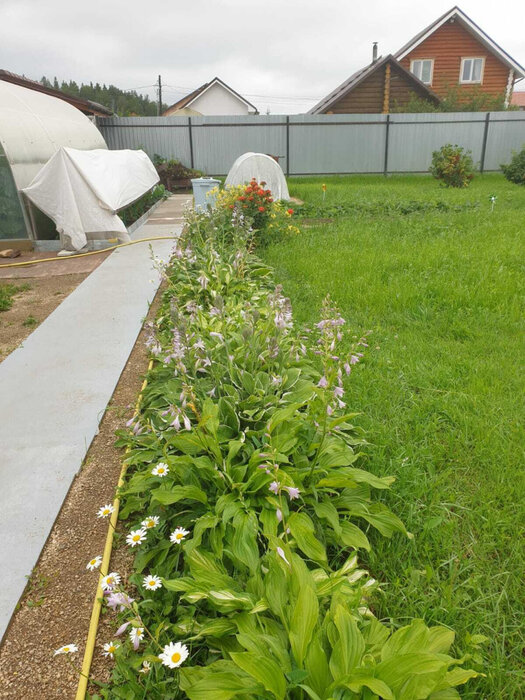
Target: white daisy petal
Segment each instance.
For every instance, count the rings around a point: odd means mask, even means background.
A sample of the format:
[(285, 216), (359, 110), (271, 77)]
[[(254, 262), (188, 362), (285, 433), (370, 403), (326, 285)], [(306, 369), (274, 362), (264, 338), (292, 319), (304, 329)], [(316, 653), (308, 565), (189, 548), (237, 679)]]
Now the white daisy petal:
[(143, 580), (143, 587), (149, 590), (154, 591), (162, 587), (162, 583), (160, 577), (156, 575), (146, 575)]
[(126, 543), (132, 547), (141, 544), (146, 538), (146, 531), (143, 527), (139, 529), (130, 531), (126, 538)]
[(141, 522), (141, 524), (144, 528), (149, 529), (155, 528), (159, 523), (159, 516), (148, 516), (146, 519)]
[(165, 666), (174, 669), (181, 665), (187, 658), (189, 654), (187, 646), (178, 642), (175, 643), (171, 642), (169, 644), (164, 646), (163, 651), (159, 656), (159, 658)]
[(112, 514), (113, 513), (115, 509), (113, 505), (112, 504), (108, 504), (106, 505), (101, 507), (97, 513), (97, 517), (101, 518), (105, 518)]
[(121, 579), (120, 575), (116, 572), (112, 572), (102, 578), (101, 583), (102, 590), (113, 590), (114, 587), (120, 583)]
[(99, 555), (89, 561), (86, 567), (88, 570), (93, 571), (99, 567), (101, 565), (102, 561), (102, 557)]
[(77, 645), (73, 644), (69, 644), (61, 647), (59, 649), (55, 650), (54, 655), (75, 653), (79, 651)]
[(162, 477), (166, 476), (169, 472), (169, 468), (167, 464), (162, 462), (160, 462), (153, 468), (151, 474), (157, 476)]
[(107, 657), (114, 658), (114, 654), (115, 652), (120, 646), (121, 645), (117, 643), (112, 641), (103, 645), (103, 655)]
[(172, 532), (170, 536), (170, 540), (172, 543), (179, 544), (182, 542), (189, 533), (189, 531), (181, 527), (179, 527)]

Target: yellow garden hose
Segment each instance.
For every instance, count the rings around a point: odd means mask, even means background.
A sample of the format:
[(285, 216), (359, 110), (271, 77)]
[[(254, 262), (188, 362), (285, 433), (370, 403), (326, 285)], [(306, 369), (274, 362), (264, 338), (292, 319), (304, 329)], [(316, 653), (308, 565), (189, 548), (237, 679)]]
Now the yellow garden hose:
[(86, 252), (86, 253), (73, 254), (69, 256), (47, 258), (0, 265), (0, 269), (11, 267), (27, 266), (47, 262), (52, 262), (75, 259), (107, 252), (118, 248), (136, 244), (137, 243), (159, 240), (175, 240), (174, 236), (156, 236), (139, 239), (124, 243), (119, 244), (98, 250)]
[[(109, 566), (112, 550), (113, 540), (118, 518), (120, 501), (118, 491), (123, 486), (127, 465), (124, 460), (117, 485), (117, 494), (113, 502), (114, 510), (111, 515), (103, 555), (95, 599), (93, 604), (83, 660), (76, 696), (76, 700), (85, 700), (90, 672), (94, 651), (103, 596), (101, 585), (102, 580), (109, 572)], [(141, 387), (134, 411), (133, 418), (137, 418), (143, 394), (148, 382), (146, 376)], [(152, 358), (148, 365), (148, 374), (154, 364)], [(125, 453), (126, 454), (130, 451), (127, 447)], [(140, 241), (132, 241), (135, 243)]]

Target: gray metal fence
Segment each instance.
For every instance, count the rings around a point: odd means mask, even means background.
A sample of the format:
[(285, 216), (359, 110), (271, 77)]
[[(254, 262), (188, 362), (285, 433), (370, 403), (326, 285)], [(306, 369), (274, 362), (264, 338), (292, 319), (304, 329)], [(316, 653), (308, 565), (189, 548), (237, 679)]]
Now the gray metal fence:
[(261, 152), (277, 156), (287, 175), (428, 172), (432, 152), (447, 143), (458, 144), (471, 151), (473, 159), (481, 171), (499, 170), (500, 164), (509, 160), (513, 150), (519, 150), (525, 143), (525, 112), (461, 113), (398, 114), (256, 116), (222, 117), (150, 117), (100, 118), (98, 125), (110, 149), (143, 148), (151, 158), (155, 153), (167, 158), (175, 158), (210, 175), (226, 175), (237, 156), (249, 151)]

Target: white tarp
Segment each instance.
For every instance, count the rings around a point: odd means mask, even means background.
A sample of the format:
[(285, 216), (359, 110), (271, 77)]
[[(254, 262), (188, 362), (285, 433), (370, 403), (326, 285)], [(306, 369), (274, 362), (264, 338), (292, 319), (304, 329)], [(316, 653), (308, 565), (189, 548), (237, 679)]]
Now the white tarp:
[(274, 200), (289, 200), (289, 194), (285, 177), (280, 165), (270, 156), (260, 153), (247, 152), (237, 158), (231, 168), (225, 181), (225, 186), (234, 186), (244, 184), (250, 182), (253, 177), (259, 182), (265, 182), (267, 188), (271, 190), (272, 194)]
[(54, 221), (62, 241), (68, 239), (73, 250), (79, 250), (87, 244), (87, 234), (104, 233), (116, 233), (120, 240), (126, 240), (128, 231), (116, 212), (133, 202), (153, 187), (160, 179), (149, 157), (142, 151), (127, 150), (113, 151), (100, 149), (84, 150), (61, 147), (49, 160), (37, 174), (29, 186), (21, 190), (33, 203)]

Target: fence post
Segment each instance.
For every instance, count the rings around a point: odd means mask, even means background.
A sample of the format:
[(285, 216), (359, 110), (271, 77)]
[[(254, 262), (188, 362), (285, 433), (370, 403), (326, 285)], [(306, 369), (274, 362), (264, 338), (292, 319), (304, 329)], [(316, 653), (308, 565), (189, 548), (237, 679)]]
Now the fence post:
[(188, 119), (188, 133), (189, 137), (190, 159), (190, 166), (192, 170), (194, 167), (194, 155), (193, 146), (192, 129), (191, 116), (189, 116)]
[(390, 118), (390, 112), (386, 116), (386, 120), (385, 124), (386, 128), (385, 135), (385, 142), (384, 165), (384, 169), (383, 173), (385, 177), (388, 175), (388, 160), (389, 140)]
[(480, 174), (484, 173), (485, 160), (488, 131), (490, 119), (490, 112), (486, 113), (485, 121), (483, 137), (480, 164)]
[(289, 159), (290, 151), (289, 137), (290, 117), (286, 116), (286, 176), (289, 177), (290, 173), (290, 157)]

